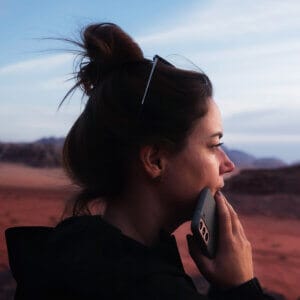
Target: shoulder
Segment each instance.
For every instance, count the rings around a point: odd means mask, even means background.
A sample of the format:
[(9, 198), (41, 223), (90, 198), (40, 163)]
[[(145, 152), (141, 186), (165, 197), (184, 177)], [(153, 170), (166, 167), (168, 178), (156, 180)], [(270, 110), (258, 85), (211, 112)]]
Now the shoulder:
[(120, 254), (120, 247), (122, 234), (120, 230), (103, 221), (100, 216), (78, 216), (74, 217), (71, 217), (60, 222), (53, 230), (47, 241), (47, 253), (50, 260), (55, 260), (56, 264), (64, 265), (71, 271), (77, 268), (82, 268), (86, 265), (94, 269), (97, 264), (105, 265), (117, 255)]
[(115, 231), (118, 234), (120, 230), (107, 223), (102, 219), (100, 215), (84, 215), (82, 216), (75, 216), (67, 218), (63, 220), (54, 227), (54, 234), (65, 235), (75, 234), (80, 235), (85, 235), (89, 233), (93, 234), (96, 233), (111, 231)]

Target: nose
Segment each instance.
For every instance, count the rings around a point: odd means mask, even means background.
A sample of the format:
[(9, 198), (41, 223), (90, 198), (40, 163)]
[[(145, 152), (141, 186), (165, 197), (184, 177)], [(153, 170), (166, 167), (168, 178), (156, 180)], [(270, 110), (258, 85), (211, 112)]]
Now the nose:
[(231, 172), (235, 169), (235, 165), (234, 164), (223, 150), (222, 151), (222, 161), (220, 165), (220, 174), (230, 173)]

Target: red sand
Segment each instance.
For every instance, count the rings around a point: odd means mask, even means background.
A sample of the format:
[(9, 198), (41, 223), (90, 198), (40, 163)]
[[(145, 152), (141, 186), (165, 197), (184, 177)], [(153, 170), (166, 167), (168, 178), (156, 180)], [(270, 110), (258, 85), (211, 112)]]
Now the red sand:
[[(7, 256), (4, 235), (4, 231), (7, 227), (29, 225), (42, 225), (51, 226), (57, 223), (61, 216), (65, 201), (72, 193), (72, 188), (60, 169), (39, 169), (9, 164), (0, 164), (0, 272), (6, 271), (8, 267)], [(300, 289), (298, 285), (300, 281), (300, 253), (299, 249), (300, 241), (299, 229), (300, 225), (300, 220), (281, 219), (261, 216), (244, 216), (240, 216), (247, 235), (253, 246), (253, 253), (255, 273), (265, 288), (284, 295), (288, 300), (296, 300), (300, 295)], [(186, 251), (185, 233), (189, 231), (188, 224), (184, 224), (175, 232), (186, 271), (194, 278), (195, 282), (199, 282), (199, 272)], [(4, 299), (1, 295), (2, 290), (0, 285), (0, 298)]]

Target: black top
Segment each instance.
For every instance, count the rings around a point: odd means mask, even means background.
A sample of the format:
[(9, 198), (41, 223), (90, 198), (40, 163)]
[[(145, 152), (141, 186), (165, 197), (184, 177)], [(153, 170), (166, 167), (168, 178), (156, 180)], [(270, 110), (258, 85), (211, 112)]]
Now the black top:
[(201, 295), (197, 291), (190, 277), (184, 272), (174, 236), (169, 235), (162, 231), (159, 243), (152, 247), (147, 247), (123, 234), (119, 229), (106, 222), (99, 216), (81, 216), (66, 219), (53, 228), (47, 227), (18, 227), (6, 229), (6, 236), (10, 266), (17, 285), (15, 300), (32, 299), (133, 299), (196, 299), (200, 300), (211, 299), (241, 299), (246, 300), (273, 299), (263, 294), (258, 282), (255, 278), (240, 286), (224, 293), (212, 288), (208, 296)]

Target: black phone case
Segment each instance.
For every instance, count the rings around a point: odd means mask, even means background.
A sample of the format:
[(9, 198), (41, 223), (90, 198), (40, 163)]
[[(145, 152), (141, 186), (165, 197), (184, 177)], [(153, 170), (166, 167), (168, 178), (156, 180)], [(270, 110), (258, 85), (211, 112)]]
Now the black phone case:
[(215, 199), (208, 188), (204, 188), (200, 193), (197, 201), (197, 205), (192, 219), (191, 226), (191, 230), (193, 234), (199, 241), (202, 252), (207, 257), (211, 258), (215, 257), (217, 249), (218, 233), (218, 219)]

